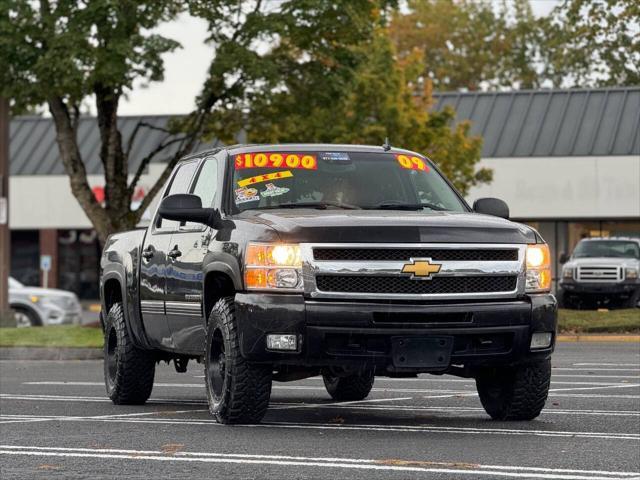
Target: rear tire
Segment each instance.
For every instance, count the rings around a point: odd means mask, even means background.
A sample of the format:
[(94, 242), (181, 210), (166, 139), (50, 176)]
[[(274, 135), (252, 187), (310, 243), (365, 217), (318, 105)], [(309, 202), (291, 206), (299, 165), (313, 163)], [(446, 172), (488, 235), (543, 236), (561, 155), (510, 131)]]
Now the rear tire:
[(234, 298), (228, 297), (219, 300), (213, 308), (208, 321), (204, 355), (205, 361), (205, 382), (209, 410), (219, 423), (228, 424), (251, 424), (260, 422), (268, 410), (272, 381), (272, 367), (249, 363), (241, 356), (238, 333), (235, 316)]
[(487, 413), (495, 420), (531, 420), (537, 417), (543, 409), (549, 390), (551, 374), (551, 363), (548, 359), (533, 364), (512, 369), (494, 369), (481, 373), (476, 379), (476, 384), (482, 405)]
[(356, 401), (365, 399), (369, 394), (373, 386), (375, 377), (373, 369), (368, 369), (359, 374), (350, 375), (345, 377), (334, 376), (328, 373), (323, 373), (323, 378), (326, 389), (333, 399), (337, 401)]
[(107, 393), (114, 404), (131, 405), (137, 405), (144, 404), (150, 396), (153, 387), (155, 371), (155, 359), (152, 352), (137, 348), (130, 337), (126, 326), (123, 308), (120, 303), (116, 303), (111, 308), (105, 320), (104, 359), (104, 374)]

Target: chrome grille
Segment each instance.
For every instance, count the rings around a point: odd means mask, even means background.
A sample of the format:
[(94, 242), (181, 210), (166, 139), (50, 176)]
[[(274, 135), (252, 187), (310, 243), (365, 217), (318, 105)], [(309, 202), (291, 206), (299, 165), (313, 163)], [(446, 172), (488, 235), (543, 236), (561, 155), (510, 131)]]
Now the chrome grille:
[(622, 268), (615, 266), (579, 266), (577, 270), (577, 280), (584, 282), (618, 282), (623, 280), (623, 275)]
[[(526, 245), (478, 244), (301, 244), (305, 294), (312, 298), (357, 299), (400, 299), (413, 300), (446, 299), (487, 299), (514, 298), (524, 294), (525, 258)], [(428, 260), (441, 266), (439, 271), (430, 278), (415, 278), (402, 272), (404, 264), (418, 260)]]

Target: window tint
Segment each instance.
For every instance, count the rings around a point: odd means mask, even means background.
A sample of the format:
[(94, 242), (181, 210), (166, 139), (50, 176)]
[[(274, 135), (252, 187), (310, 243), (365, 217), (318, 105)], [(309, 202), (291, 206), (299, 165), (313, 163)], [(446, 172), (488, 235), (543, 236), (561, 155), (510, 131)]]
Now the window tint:
[[(189, 187), (194, 174), (198, 162), (194, 161), (180, 166), (177, 171), (165, 196), (182, 193), (188, 193)], [(180, 222), (161, 219), (157, 227), (165, 229), (168, 228), (176, 229)]]
[[(216, 159), (208, 159), (203, 164), (197, 177), (192, 193), (200, 197), (203, 208), (209, 208), (213, 206), (215, 196), (218, 182), (218, 165)], [(189, 228), (194, 227), (202, 228), (202, 224), (191, 222), (187, 222), (186, 226)]]

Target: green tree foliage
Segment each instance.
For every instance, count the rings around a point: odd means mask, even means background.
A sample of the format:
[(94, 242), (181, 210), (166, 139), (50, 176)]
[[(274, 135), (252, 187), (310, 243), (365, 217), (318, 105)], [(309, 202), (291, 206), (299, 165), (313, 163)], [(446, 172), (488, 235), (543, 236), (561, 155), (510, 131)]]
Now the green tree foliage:
[(534, 88), (539, 84), (535, 64), (540, 37), (540, 29), (532, 13), (528, 0), (515, 0), (504, 2), (497, 8), (495, 3), (470, 0), (408, 0), (407, 9), (397, 10), (393, 16), (390, 28), (391, 35), (401, 61), (411, 66), (410, 70), (415, 77), (431, 81), (435, 89), (443, 91), (462, 89), (474, 90), (499, 87)]
[[(89, 0), (82, 2), (67, 0), (0, 0), (0, 94), (11, 98), (16, 111), (46, 104), (55, 122), (60, 155), (74, 194), (103, 241), (112, 232), (133, 227), (166, 180), (178, 159), (191, 151), (203, 135), (216, 135), (227, 141), (242, 123), (243, 113), (255, 98), (281, 88), (285, 79), (315, 77), (315, 88), (324, 87), (325, 95), (332, 96), (350, 76), (359, 58), (353, 47), (371, 38), (375, 16), (379, 13), (378, 2), (370, 0), (284, 0), (280, 2), (257, 0), (195, 0), (186, 2), (166, 0)], [(137, 139), (153, 126), (141, 122), (129, 137), (124, 139), (117, 123), (119, 100), (131, 91), (134, 82), (162, 81), (163, 67), (162, 54), (175, 50), (179, 43), (152, 33), (155, 27), (185, 10), (209, 23), (209, 42), (215, 50), (202, 91), (196, 100), (196, 110), (164, 131), (165, 137), (147, 157), (136, 160), (138, 168), (129, 168), (134, 159), (128, 158)], [(78, 147), (77, 131), (81, 104), (91, 97), (95, 103), (101, 139), (100, 154), (105, 180), (105, 205), (98, 204), (89, 186), (83, 158)], [(150, 161), (157, 157), (165, 161), (167, 166), (138, 209), (131, 210), (131, 199), (140, 178)]]
[(418, 89), (408, 81), (405, 70), (396, 62), (394, 48), (384, 28), (378, 28), (371, 42), (361, 47), (357, 53), (363, 57), (350, 80), (341, 82), (339, 90), (328, 91), (323, 88), (324, 77), (316, 78), (311, 70), (288, 79), (282, 91), (255, 100), (246, 122), (249, 140), (259, 142), (315, 142), (360, 143), (380, 145), (388, 136), (394, 145), (422, 152), (434, 160), (462, 193), (466, 194), (471, 186), (491, 180), (491, 170), (476, 168), (480, 157), (481, 139), (469, 136), (469, 124), (463, 123), (451, 128), (454, 111), (428, 112), (432, 97), (429, 87)]
[(574, 87), (640, 85), (640, 2), (636, 0), (564, 0), (552, 13), (548, 18), (543, 19), (545, 66), (544, 76), (556, 86)]

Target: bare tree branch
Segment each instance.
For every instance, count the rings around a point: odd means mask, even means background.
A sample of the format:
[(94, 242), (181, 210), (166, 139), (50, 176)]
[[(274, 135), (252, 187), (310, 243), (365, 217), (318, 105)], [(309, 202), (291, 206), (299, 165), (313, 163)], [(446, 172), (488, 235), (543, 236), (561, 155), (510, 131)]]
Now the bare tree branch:
[[(177, 137), (165, 142), (160, 143), (158, 146), (142, 159), (140, 165), (139, 165), (133, 178), (130, 183), (128, 188), (131, 193), (134, 191), (136, 186), (144, 171), (153, 158), (167, 148), (172, 145), (179, 142), (183, 141), (185, 137)], [(180, 148), (176, 154), (182, 156), (183, 154)]]

